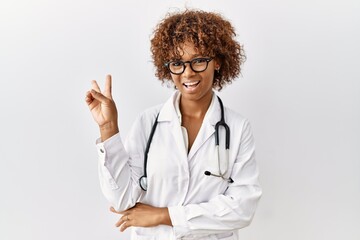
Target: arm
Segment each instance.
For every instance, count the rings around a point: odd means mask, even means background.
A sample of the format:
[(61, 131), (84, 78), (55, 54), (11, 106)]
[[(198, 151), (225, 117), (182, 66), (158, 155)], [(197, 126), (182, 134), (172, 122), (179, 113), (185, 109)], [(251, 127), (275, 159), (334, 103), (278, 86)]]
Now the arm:
[(134, 206), (141, 193), (141, 189), (137, 186), (138, 178), (137, 178), (141, 173), (141, 166), (132, 166), (130, 163), (132, 160), (126, 150), (118, 133), (105, 141), (106, 142), (98, 142), (97, 146), (99, 158), (98, 167), (101, 190), (106, 198), (116, 210), (121, 211)]
[(97, 141), (97, 145), (99, 157), (99, 175), (101, 188), (106, 198), (118, 209), (126, 209), (133, 206), (136, 202), (136, 198), (139, 194), (133, 186), (135, 182), (130, 177), (133, 170), (129, 164), (130, 157), (125, 150), (119, 135), (119, 131), (117, 123), (117, 110), (111, 94), (111, 77), (109, 74), (106, 78), (104, 90), (102, 94), (96, 80), (92, 81), (92, 90), (87, 92), (85, 100), (89, 108), (94, 119), (99, 126), (101, 138)]

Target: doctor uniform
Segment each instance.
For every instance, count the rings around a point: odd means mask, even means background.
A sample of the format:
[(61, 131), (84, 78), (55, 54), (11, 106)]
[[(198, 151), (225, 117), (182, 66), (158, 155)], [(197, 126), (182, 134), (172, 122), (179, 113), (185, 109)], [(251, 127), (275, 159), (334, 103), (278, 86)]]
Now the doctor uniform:
[[(225, 121), (230, 129), (229, 163), (227, 163), (225, 151), (225, 130), (220, 127), (220, 169), (223, 174), (226, 170), (225, 178), (231, 177), (234, 182), (230, 183), (219, 177), (205, 175), (204, 171), (208, 171), (215, 174), (219, 174), (218, 156), (215, 146), (214, 127), (221, 117), (221, 107), (214, 92), (213, 97), (197, 136), (188, 153), (186, 129), (181, 126), (181, 114), (179, 110), (179, 91), (175, 92), (165, 104), (151, 108), (140, 115), (134, 123), (124, 143), (121, 139), (119, 133), (101, 143), (98, 138), (97, 145), (99, 160), (99, 170), (100, 184), (104, 195), (118, 212), (132, 207), (138, 202), (144, 203), (157, 207), (167, 207), (173, 226), (161, 225), (147, 228), (139, 227), (132, 227), (132, 239), (170, 240), (181, 239), (238, 239), (237, 230), (250, 224), (262, 192), (258, 180), (258, 170), (255, 159), (255, 148), (250, 126), (248, 120), (228, 108), (224, 107)], [(158, 113), (158, 124), (148, 153), (147, 172), (148, 189), (144, 192), (139, 185), (139, 179), (144, 173), (144, 153), (151, 129)]]

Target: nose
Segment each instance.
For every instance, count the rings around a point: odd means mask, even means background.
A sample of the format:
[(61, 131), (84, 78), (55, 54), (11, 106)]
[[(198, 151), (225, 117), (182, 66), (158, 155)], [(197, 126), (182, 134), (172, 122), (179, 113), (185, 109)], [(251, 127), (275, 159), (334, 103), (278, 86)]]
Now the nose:
[(186, 62), (184, 66), (185, 66), (185, 69), (182, 75), (187, 78), (196, 74), (192, 69), (190, 63), (191, 62)]

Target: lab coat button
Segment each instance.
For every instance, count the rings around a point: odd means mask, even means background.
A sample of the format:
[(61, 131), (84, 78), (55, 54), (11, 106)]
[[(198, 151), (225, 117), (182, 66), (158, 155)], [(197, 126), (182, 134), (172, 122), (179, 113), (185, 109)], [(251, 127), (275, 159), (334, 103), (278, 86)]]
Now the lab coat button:
[(102, 149), (99, 150), (101, 151), (99, 152), (104, 153), (104, 150)]

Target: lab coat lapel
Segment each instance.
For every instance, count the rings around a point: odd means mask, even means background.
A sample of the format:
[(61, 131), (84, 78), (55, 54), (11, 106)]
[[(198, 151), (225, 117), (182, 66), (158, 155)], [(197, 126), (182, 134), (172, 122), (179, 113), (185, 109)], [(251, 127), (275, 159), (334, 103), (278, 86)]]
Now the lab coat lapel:
[(175, 92), (172, 96), (164, 105), (160, 112), (158, 120), (160, 122), (168, 122), (169, 126), (168, 130), (170, 135), (172, 135), (177, 146), (179, 150), (180, 156), (181, 159), (185, 158), (186, 160), (187, 156), (187, 151), (184, 140), (179, 120), (174, 107), (174, 100), (175, 102), (177, 92)]
[[(218, 102), (216, 94), (214, 92), (212, 102), (204, 118), (202, 125), (196, 138), (191, 148), (189, 153), (188, 158), (191, 159), (201, 147), (215, 132), (215, 127), (216, 123), (220, 120), (221, 116), (221, 112), (219, 102)], [(215, 145), (215, 140), (213, 144)]]
[(187, 150), (185, 144), (184, 139), (181, 128), (180, 123), (176, 122), (177, 121), (172, 121), (171, 124), (171, 131), (174, 138), (174, 140), (178, 148), (180, 153), (181, 153), (181, 158), (186, 159), (187, 159)]
[[(203, 123), (199, 132), (192, 146), (188, 155), (188, 159), (191, 159), (205, 142), (214, 134), (215, 130), (214, 126), (208, 122), (204, 123)], [(214, 143), (215, 145), (215, 142)]]

